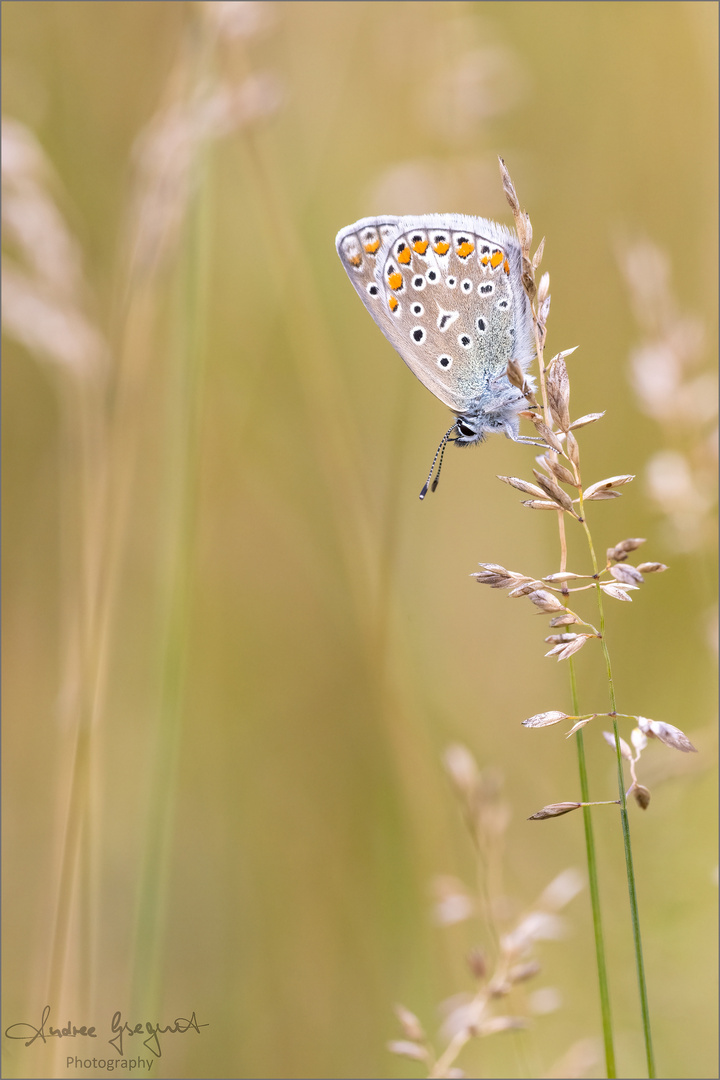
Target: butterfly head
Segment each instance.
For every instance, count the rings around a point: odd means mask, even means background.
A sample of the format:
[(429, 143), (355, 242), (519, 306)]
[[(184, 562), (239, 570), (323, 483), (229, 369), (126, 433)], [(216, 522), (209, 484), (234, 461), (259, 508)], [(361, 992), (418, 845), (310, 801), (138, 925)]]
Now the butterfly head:
[(457, 415), (455, 443), (460, 447), (482, 442), (491, 434), (504, 434), (513, 441), (519, 441), (519, 413), (526, 405), (525, 400), (506, 378), (503, 377), (492, 381), (481, 396), (475, 407)]
[(461, 447), (483, 442), (488, 434), (504, 433), (509, 438), (514, 440), (517, 436), (518, 426), (516, 417), (497, 413), (471, 416), (459, 416), (455, 428), (457, 434), (455, 440), (457, 446)]

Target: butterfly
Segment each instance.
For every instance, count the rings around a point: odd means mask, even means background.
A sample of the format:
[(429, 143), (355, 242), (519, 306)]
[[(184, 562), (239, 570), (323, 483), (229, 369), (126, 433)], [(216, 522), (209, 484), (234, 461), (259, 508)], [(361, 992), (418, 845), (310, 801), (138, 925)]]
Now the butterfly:
[[(482, 442), (488, 433), (499, 432), (516, 441), (537, 445), (535, 440), (519, 434), (519, 412), (527, 406), (524, 396), (507, 378), (508, 361), (516, 360), (524, 375), (535, 355), (531, 306), (522, 282), (522, 257), (518, 237), (506, 227), (482, 218), (453, 214), (398, 217), (388, 216), (365, 218), (340, 230), (336, 238), (336, 249), (353, 286), (380, 329), (418, 379), (455, 414), (455, 422), (442, 439), (420, 498), (425, 498), (439, 454), (440, 464), (432, 489), (436, 489), (445, 447), (449, 441), (461, 447)], [(532, 379), (526, 375), (526, 382), (532, 390)]]

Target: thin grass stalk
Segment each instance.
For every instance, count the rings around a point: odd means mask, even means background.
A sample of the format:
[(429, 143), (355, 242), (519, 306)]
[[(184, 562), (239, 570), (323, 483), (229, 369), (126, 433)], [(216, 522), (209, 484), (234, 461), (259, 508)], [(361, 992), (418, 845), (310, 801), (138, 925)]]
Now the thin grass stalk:
[[(57, 202), (57, 177), (40, 143), (26, 126), (8, 117), (3, 119), (3, 224), (14, 251), (3, 255), (3, 328), (51, 371), (57, 392), (59, 421), (58, 466), (60, 485), (59, 511), (61, 684), (57, 702), (59, 776), (63, 785), (56, 793), (53, 846), (57, 859), (44, 997), (61, 1016), (66, 1009), (85, 1011), (93, 1001), (97, 938), (100, 848), (98, 834), (98, 638), (103, 559), (107, 536), (106, 495), (108, 455), (106, 400), (109, 355), (106, 342), (88, 309), (89, 284), (84, 277), (80, 247)], [(58, 1071), (62, 1055), (56, 1042), (51, 1052)]]
[[(655, 1077), (655, 1066), (641, 936), (638, 904), (624, 778), (620, 737), (616, 718), (617, 706), (610, 654), (607, 643), (605, 614), (601, 588), (597, 583), (595, 589), (599, 615), (601, 646), (605, 660), (617, 764), (618, 789), (627, 881), (633, 933), (633, 938), (647, 1066), (649, 1080)], [(590, 530), (585, 516), (583, 500), (583, 487), (579, 486), (580, 512), (593, 566), (594, 573), (598, 574), (598, 564)]]
[[(67, 796), (60, 845), (61, 852), (57, 896), (48, 975), (47, 1000), (56, 1004), (61, 1013), (65, 1002), (79, 1002), (81, 1008), (89, 1008), (93, 999), (98, 906), (97, 777), (96, 721), (97, 677), (95, 646), (100, 562), (104, 536), (102, 506), (106, 447), (102, 400), (103, 381), (90, 372), (79, 378), (74, 372), (60, 381), (60, 392), (65, 493), (61, 503), (63, 517), (61, 532), (66, 550), (65, 586), (69, 595), (66, 616), (71, 643), (65, 658), (65, 692), (78, 712), (69, 762)], [(63, 1056), (59, 1047), (55, 1047), (54, 1061), (58, 1069)]]
[[(595, 948), (606, 1069), (608, 1080), (613, 1080), (617, 1076), (614, 1046), (608, 977), (600, 903), (598, 870), (591, 807), (585, 804), (582, 809)], [(576, 735), (576, 746), (582, 803), (591, 803), (584, 744), (584, 734), (581, 728)], [(564, 514), (560, 510), (557, 515), (561, 552), (560, 571), (567, 570), (567, 545)], [(568, 661), (572, 708), (575, 714), (579, 715), (580, 709), (574, 660), (571, 656)], [(544, 366), (541, 362), (541, 382), (546, 420), (548, 416), (547, 394), (544, 375)], [(570, 594), (566, 584), (562, 592)], [(597, 572), (596, 562), (593, 569)]]
[[(272, 270), (278, 293), (283, 295), (290, 324), (298, 330), (287, 342), (288, 355), (299, 361), (297, 341), (312, 340), (315, 347), (302, 353), (302, 377), (300, 381), (304, 412), (312, 419), (308, 439), (313, 440), (315, 468), (331, 493), (330, 504), (336, 511), (332, 518), (356, 622), (362, 629), (369, 669), (375, 671), (384, 631), (378, 628), (386, 618), (387, 595), (376, 575), (371, 523), (373, 519), (371, 494), (362, 481), (362, 470), (352, 464), (363, 459), (355, 427), (347, 423), (336, 402), (347, 397), (348, 389), (338, 378), (338, 366), (331, 358), (335, 348), (329, 338), (315, 279), (309, 271), (304, 240), (288, 205), (286, 195), (281, 191), (254, 132), (249, 130), (243, 142), (261, 221), (260, 232), (282, 234), (287, 258)], [(369, 589), (376, 598), (375, 611), (369, 613), (367, 602)], [(292, 271), (292, 289), (288, 284)]]
[[(585, 839), (586, 856), (595, 946), (597, 975), (607, 1079), (612, 1080), (617, 1076), (606, 956), (600, 902), (599, 879), (593, 828), (591, 806), (585, 804), (582, 808)], [(553, 426), (549, 407), (544, 362), (545, 333), (538, 326), (537, 313), (534, 307), (534, 323), (543, 415), (547, 426)], [(582, 802), (586, 804), (591, 802), (583, 735), (580, 729), (576, 735), (576, 743), (581, 796)], [(567, 544), (563, 511), (558, 509), (557, 519), (561, 553), (560, 568), (563, 572), (567, 567)], [(574, 714), (579, 715), (579, 703), (574, 663), (572, 657), (568, 660), (572, 706)], [(593, 568), (597, 574), (597, 562), (591, 545)], [(581, 502), (581, 515), (584, 519)]]
[[(167, 459), (164, 472), (169, 483), (166, 510), (166, 614), (163, 638), (162, 687), (151, 774), (153, 778), (148, 808), (142, 869), (138, 890), (132, 990), (133, 1009), (140, 1015), (156, 1014), (160, 1002), (163, 958), (177, 803), (178, 770), (181, 752), (187, 647), (190, 628), (190, 578), (194, 559), (199, 425), (202, 390), (210, 226), (208, 141), (199, 139), (192, 165), (195, 175), (184, 230), (173, 307), (173, 325), (166, 439)], [(194, 62), (196, 68), (189, 93), (202, 82), (201, 75), (208, 62), (207, 41), (200, 41)]]
[[(575, 452), (571, 452), (569, 428), (565, 427), (567, 434), (566, 450), (578, 493), (579, 512), (577, 516), (582, 524), (588, 543), (595, 581), (595, 589), (600, 619), (600, 640), (606, 666), (618, 772), (619, 799), (633, 931), (634, 947), (640, 995), (643, 1031), (649, 1077), (654, 1078), (655, 1072), (636, 892), (623, 772), (621, 744), (616, 718), (616, 699), (609, 652), (607, 644), (602, 592), (599, 582), (598, 564), (590, 531), (585, 514), (577, 444), (573, 441)], [(523, 278), (532, 306), (544, 423), (552, 431), (553, 418), (551, 414), (543, 353), (546, 333), (546, 321), (549, 310), (549, 279), (544, 279), (538, 290), (535, 284), (535, 270), (541, 256), (542, 244), (533, 261), (529, 258), (532, 230), (529, 219), (520, 207), (514, 187), (502, 160), (501, 173), (506, 195), (515, 217), (517, 230), (523, 250)], [(598, 975), (608, 1076), (614, 1076), (614, 1053), (612, 1049), (612, 1029), (597, 885), (597, 872), (592, 831), (589, 827), (589, 809), (586, 805), (583, 810), (586, 827), (586, 844), (593, 910), (593, 919), (598, 961)], [(584, 765), (584, 748), (578, 731), (578, 759), (583, 789), (583, 802), (587, 802), (587, 775)], [(558, 508), (558, 514), (562, 561), (566, 559), (566, 546), (562, 510)], [(578, 714), (576, 685), (572, 673), (573, 709)]]
[[(582, 806), (591, 906), (596, 953), (596, 957), (606, 1069), (609, 1080), (617, 1076), (613, 1039), (611, 1010), (604, 941), (600, 905), (598, 870), (591, 810), (590, 806)], [(585, 754), (583, 730), (579, 730), (576, 735), (576, 740), (581, 796), (583, 803), (590, 802), (589, 786)], [(574, 662), (572, 658), (568, 660), (571, 689), (571, 699), (574, 713), (579, 714), (579, 705), (576, 676)]]

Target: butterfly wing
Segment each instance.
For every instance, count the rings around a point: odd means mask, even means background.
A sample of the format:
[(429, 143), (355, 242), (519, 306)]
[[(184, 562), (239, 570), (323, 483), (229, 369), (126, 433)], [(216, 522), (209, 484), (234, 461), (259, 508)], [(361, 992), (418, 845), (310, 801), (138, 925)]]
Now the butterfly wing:
[(364, 218), (341, 230), (336, 236), (336, 248), (349, 278), (359, 296), (382, 331), (388, 336), (393, 332), (393, 325), (390, 319), (387, 304), (382, 303), (382, 287), (376, 275), (378, 255), (388, 241), (392, 240), (402, 219), (397, 217)]
[(399, 222), (396, 235), (389, 237), (379, 257), (379, 272), (394, 330), (391, 340), (420, 381), (456, 413), (475, 412), (481, 399), (492, 401), (492, 385), (506, 373), (508, 361), (514, 358), (526, 369), (532, 359), (531, 312), (521, 281), (521, 254), (518, 239), (507, 229), (482, 219), (452, 215), (430, 215)]
[[(364, 219), (338, 234), (337, 246), (344, 266), (370, 313), (411, 370), (429, 390), (456, 413), (470, 413), (492, 398), (492, 382), (503, 376), (512, 357), (526, 369), (533, 357), (531, 311), (521, 281), (521, 251), (516, 237), (507, 228), (483, 219), (450, 214), (399, 218)], [(382, 238), (382, 246), (371, 253), (366, 250)]]

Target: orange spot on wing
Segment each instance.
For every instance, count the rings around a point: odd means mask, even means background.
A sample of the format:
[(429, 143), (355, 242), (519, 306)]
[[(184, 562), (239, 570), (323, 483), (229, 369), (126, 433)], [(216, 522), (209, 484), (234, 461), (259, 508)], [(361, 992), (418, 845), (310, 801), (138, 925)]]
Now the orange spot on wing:
[(509, 263), (507, 259), (506, 259), (503, 265), (503, 269), (506, 275), (509, 275), (510, 271)]
[(406, 265), (410, 263), (411, 257), (411, 252), (409, 248), (405, 247), (397, 256), (398, 262)]
[(348, 257), (348, 260), (352, 266), (357, 267), (361, 266), (362, 259), (359, 253)]
[(502, 251), (497, 250), (492, 253), (490, 264), (494, 270), (503, 262), (504, 255)]
[(424, 255), (428, 247), (428, 240), (421, 240), (423, 241), (418, 241), (413, 244), (413, 250), (420, 255)]
[(399, 272), (395, 272), (388, 275), (388, 283), (391, 289), (396, 290), (402, 288), (403, 280), (402, 276)]
[(397, 298), (391, 295), (388, 302), (391, 312), (395, 312), (399, 305)]
[(439, 255), (443, 255), (446, 254), (450, 246), (447, 242), (443, 241), (439, 241), (433, 246), (433, 250)]
[(488, 257), (484, 256), (481, 260), (481, 262), (483, 266), (487, 266), (489, 261)]
[(380, 246), (380, 241), (378, 237), (376, 239), (364, 245), (365, 251), (369, 254), (375, 254)]
[(475, 248), (474, 244), (469, 242), (465, 242), (460, 244), (456, 250), (456, 254), (461, 258), (466, 258), (473, 252)]

